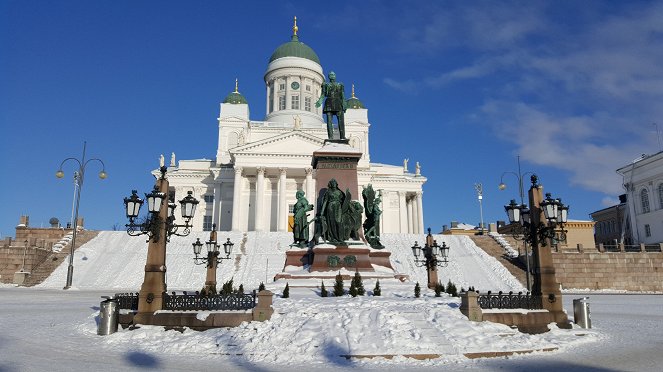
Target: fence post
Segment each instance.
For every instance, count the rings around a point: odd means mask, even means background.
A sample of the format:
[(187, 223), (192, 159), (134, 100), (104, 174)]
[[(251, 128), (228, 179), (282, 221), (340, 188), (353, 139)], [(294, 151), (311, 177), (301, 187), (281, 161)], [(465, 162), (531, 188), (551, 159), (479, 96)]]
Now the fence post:
[(600, 243), (598, 246), (598, 248), (599, 252), (604, 253), (605, 251), (605, 249), (603, 243)]
[(273, 292), (266, 290), (262, 290), (257, 294), (258, 300), (258, 304), (253, 310), (253, 320), (258, 321), (262, 321), (269, 320), (274, 311), (272, 306), (272, 300)]
[(645, 251), (646, 253), (646, 247), (644, 243), (640, 243), (640, 251), (644, 253)]
[(482, 311), (478, 303), (478, 294), (473, 291), (462, 292), (460, 296), (461, 298), (461, 304), (460, 309), (461, 313), (468, 317), (470, 321), (480, 322), (483, 321)]
[(583, 253), (583, 244), (578, 243), (577, 245), (577, 249), (579, 253)]

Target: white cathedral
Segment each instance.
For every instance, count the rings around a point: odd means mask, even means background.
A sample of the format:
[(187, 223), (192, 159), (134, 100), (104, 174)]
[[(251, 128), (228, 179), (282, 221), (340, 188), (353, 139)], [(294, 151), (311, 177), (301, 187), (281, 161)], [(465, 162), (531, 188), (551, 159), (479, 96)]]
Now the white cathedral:
[[(248, 103), (237, 87), (221, 102), (218, 120), (218, 143), (216, 159), (180, 160), (177, 165), (173, 154), (168, 174), (172, 194), (179, 199), (191, 191), (200, 202), (193, 222), (194, 230), (210, 231), (214, 223), (219, 231), (290, 231), (291, 220), (296, 191), (303, 190), (310, 203), (316, 205), (317, 190), (327, 185), (315, 185), (315, 171), (312, 167), (312, 153), (323, 146), (327, 131), (321, 108), (314, 106), (320, 95), (325, 76), (319, 58), (312, 48), (298, 40), (296, 18), (291, 40), (281, 45), (272, 53), (264, 76), (266, 117), (261, 121), (250, 120)], [(350, 190), (353, 198), (361, 201), (362, 186), (370, 184), (382, 197), (381, 232), (386, 233), (424, 233), (422, 187), (427, 179), (420, 174), (418, 162), (414, 173), (408, 171), (407, 161), (398, 166), (370, 162), (368, 111), (355, 95), (353, 85), (345, 116), (346, 137), (351, 146), (362, 152), (357, 168), (358, 190)]]

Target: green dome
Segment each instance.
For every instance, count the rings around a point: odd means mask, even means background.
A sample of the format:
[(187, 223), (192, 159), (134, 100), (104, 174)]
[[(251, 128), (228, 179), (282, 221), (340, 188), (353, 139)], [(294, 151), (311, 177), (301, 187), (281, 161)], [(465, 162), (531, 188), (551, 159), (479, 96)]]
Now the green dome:
[(244, 96), (238, 92), (236, 92), (238, 91), (232, 92), (226, 96), (222, 103), (239, 104), (248, 104), (248, 103)]
[(363, 103), (357, 98), (355, 97), (353, 97), (347, 100), (347, 108), (352, 109), (364, 109), (365, 107)]
[(303, 43), (299, 41), (297, 35), (293, 35), (291, 41), (285, 43), (279, 46), (273, 53), (270, 58), (269, 63), (277, 59), (285, 57), (296, 57), (308, 59), (318, 64), (320, 64), (319, 58), (312, 48)]

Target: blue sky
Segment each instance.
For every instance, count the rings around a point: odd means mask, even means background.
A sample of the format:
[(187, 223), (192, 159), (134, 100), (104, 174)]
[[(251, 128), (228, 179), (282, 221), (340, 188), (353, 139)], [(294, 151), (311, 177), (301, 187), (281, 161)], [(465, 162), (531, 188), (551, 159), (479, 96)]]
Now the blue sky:
[(506, 175), (507, 191), (497, 191), (502, 172), (517, 170), (516, 157), (521, 156), (523, 171), (537, 172), (545, 189), (571, 206), (570, 219), (589, 219), (589, 213), (614, 203), (622, 190), (620, 178), (614, 171), (642, 154), (660, 151), (655, 124), (663, 126), (663, 3), (644, 1), (552, 1), (548, 2), (414, 1), (291, 2), (147, 1), (4, 1), (0, 3), (0, 170), (2, 177), (0, 235), (12, 237), (20, 215), (29, 214), (31, 226), (46, 226), (51, 216), (67, 222), (71, 214), (73, 164), (66, 164), (64, 181), (53, 176), (63, 158), (81, 156), (83, 140), (88, 142), (88, 156), (102, 158), (110, 178), (98, 180), (98, 163), (88, 165), (80, 209), (88, 228), (107, 229), (125, 222), (122, 200), (131, 190), (150, 191), (159, 155), (175, 152), (178, 159), (215, 158), (219, 104), (239, 78), (240, 91), (248, 99), (253, 120), (264, 119), (264, 73), (272, 51), (291, 36), (292, 17), (297, 15), (300, 39), (316, 51), (326, 72), (334, 70), (347, 88), (354, 82), (357, 95), (369, 109), (372, 162), (396, 164), (420, 162), (428, 181), (424, 187), (425, 224), (437, 230), (454, 220), (475, 224), (479, 222), (479, 208), (473, 184), (484, 184), (484, 221), (506, 219), (502, 206), (518, 196), (516, 177)]

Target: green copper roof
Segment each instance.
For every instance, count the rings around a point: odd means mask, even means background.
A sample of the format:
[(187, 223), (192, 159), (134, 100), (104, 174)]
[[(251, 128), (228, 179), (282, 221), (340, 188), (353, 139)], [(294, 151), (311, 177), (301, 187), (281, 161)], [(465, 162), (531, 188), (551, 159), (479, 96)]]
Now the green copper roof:
[(356, 109), (364, 109), (365, 107), (363, 103), (357, 98), (355, 97), (353, 97), (347, 100), (347, 108)]
[(270, 58), (269, 63), (277, 59), (285, 57), (298, 57), (308, 59), (319, 64), (320, 64), (319, 58), (312, 48), (303, 43), (299, 41), (297, 35), (293, 35), (291, 41), (285, 43), (279, 46), (273, 53)]
[(243, 95), (237, 92), (232, 92), (226, 96), (222, 103), (239, 104), (248, 104), (248, 103)]

